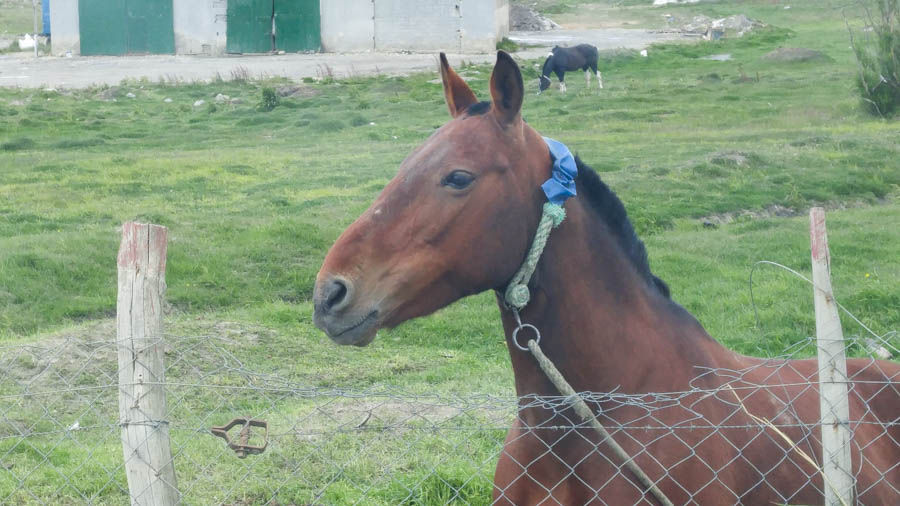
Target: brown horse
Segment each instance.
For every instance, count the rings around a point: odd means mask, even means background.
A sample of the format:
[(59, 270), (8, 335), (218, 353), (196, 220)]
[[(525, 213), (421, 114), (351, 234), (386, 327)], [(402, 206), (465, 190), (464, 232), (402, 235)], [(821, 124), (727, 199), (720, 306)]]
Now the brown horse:
[[(825, 484), (819, 471), (800, 454), (822, 463), (816, 364), (814, 360), (762, 360), (733, 353), (709, 337), (698, 321), (669, 297), (667, 285), (651, 274), (643, 243), (636, 237), (621, 203), (594, 172), (578, 160), (577, 195), (565, 204), (567, 218), (552, 234), (530, 283), (531, 300), (520, 316), (541, 331), (543, 349), (577, 392), (615, 392), (587, 398), (615, 439), (674, 504), (822, 504)], [(452, 118), (406, 158), (398, 172), (367, 211), (335, 241), (318, 275), (314, 293), (315, 321), (336, 343), (363, 346), (373, 341), (377, 331), (430, 313), (468, 295), (492, 289), (501, 292), (520, 265), (533, 238), (545, 198), (540, 186), (550, 175), (551, 157), (544, 139), (522, 120), (523, 83), (519, 68), (510, 56), (500, 51), (490, 82), (491, 103), (481, 102), (441, 55), (441, 71), (446, 101)], [(510, 340), (517, 323), (503, 302), (498, 300), (522, 410), (508, 435), (495, 472), (494, 497), (497, 504), (657, 504), (594, 432), (584, 426), (563, 401), (540, 401), (558, 393), (529, 353), (520, 351)], [(857, 502), (872, 505), (900, 504), (900, 365), (889, 362), (855, 359), (848, 361), (851, 393), (852, 467)], [(766, 419), (794, 443), (789, 443), (769, 425), (750, 415)], [(646, 395), (650, 392), (684, 392), (672, 396)]]

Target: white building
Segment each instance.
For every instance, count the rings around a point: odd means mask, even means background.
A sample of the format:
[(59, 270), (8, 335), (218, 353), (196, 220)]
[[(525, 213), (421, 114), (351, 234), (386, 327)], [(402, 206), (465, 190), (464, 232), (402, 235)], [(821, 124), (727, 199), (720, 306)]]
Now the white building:
[(189, 54), (260, 53), (283, 50), (288, 52), (301, 51), (350, 52), (373, 51), (411, 51), (490, 52), (509, 31), (509, 0), (53, 0), (51, 4), (52, 50), (56, 55), (70, 51), (74, 54)]

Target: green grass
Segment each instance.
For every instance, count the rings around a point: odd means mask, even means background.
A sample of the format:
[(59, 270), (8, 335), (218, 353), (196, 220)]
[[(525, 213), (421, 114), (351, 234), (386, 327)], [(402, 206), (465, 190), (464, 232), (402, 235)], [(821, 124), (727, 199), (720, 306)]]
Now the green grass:
[[(311, 324), (313, 278), (330, 244), (371, 202), (407, 154), (448, 118), (436, 72), (403, 77), (375, 77), (314, 84), (304, 98), (282, 98), (269, 112), (258, 108), (265, 87), (278, 88), (281, 80), (169, 85), (134, 80), (117, 87), (60, 92), (0, 89), (0, 343), (55, 343), (61, 336), (112, 337), (118, 226), (126, 220), (150, 221), (170, 227), (167, 330), (175, 336), (213, 335), (230, 339), (227, 349), (249, 370), (317, 388), (365, 390), (387, 385), (415, 395), (510, 397), (513, 383), (493, 295), (482, 294), (380, 335), (367, 349), (338, 348)], [(552, 90), (536, 98), (538, 61), (522, 61), (527, 90), (523, 115), (540, 132), (569, 144), (620, 195), (649, 251), (654, 272), (670, 284), (674, 298), (696, 315), (712, 335), (733, 349), (756, 355), (776, 354), (815, 333), (810, 287), (779, 270), (762, 266), (753, 279), (760, 321), (757, 327), (746, 281), (756, 260), (773, 260), (808, 273), (810, 267), (806, 208), (826, 204), (836, 297), (880, 335), (900, 327), (900, 228), (899, 123), (869, 118), (860, 108), (853, 81), (855, 66), (840, 15), (810, 0), (793, 2), (791, 11), (763, 0), (665, 8), (667, 13), (725, 15), (743, 12), (772, 26), (742, 39), (700, 44), (651, 47), (647, 59), (627, 50), (603, 54), (604, 91), (585, 90), (582, 79), (571, 79), (567, 96)], [(458, 499), (478, 503), (486, 496), (503, 425), (480, 434), (412, 428), (402, 434), (330, 435), (320, 453), (285, 434), (316, 403), (291, 395), (269, 404), (252, 395), (227, 397), (234, 405), (221, 410), (213, 391), (186, 392), (172, 436), (197, 461), (223, 461), (205, 477), (186, 460), (177, 471), (200, 503), (223, 500), (223, 485), (241, 477), (245, 465), (220, 455), (221, 444), (195, 431), (262, 408), (280, 432), (281, 445), (255, 461), (251, 483), (228, 496), (230, 501), (257, 502), (294, 471), (312, 481), (334, 479), (324, 503), (353, 503), (368, 486), (367, 503), (441, 504), (459, 490)], [(122, 456), (115, 435), (85, 431), (79, 441), (33, 438), (29, 442), (53, 455), (52, 462), (87, 490), (102, 491), (100, 502), (120, 503), (124, 475), (99, 484), (103, 470), (79, 466), (87, 447), (98, 446), (93, 459), (114, 470)], [(760, 57), (781, 45), (825, 51), (831, 61), (800, 64), (765, 63)], [(47, 503), (78, 496), (43, 469), (28, 478)], [(215, 346), (178, 346), (201, 371), (215, 371), (223, 363)], [(481, 98), (487, 98), (490, 66), (467, 66), (460, 70)], [(1, 460), (20, 470), (42, 463), (40, 451), (22, 446)], [(290, 481), (279, 500), (301, 504), (312, 500), (313, 490), (300, 479)], [(43, 363), (37, 354), (1, 361), (27, 377)], [(628, 5), (621, 14), (637, 21), (659, 19), (660, 10)], [(242, 104), (193, 107), (194, 100), (211, 101), (219, 93), (242, 99)], [(209, 377), (226, 384), (246, 384), (245, 374), (221, 371)], [(320, 459), (347, 462), (362, 454), (343, 475)], [(75, 418), (79, 399), (53, 407)], [(95, 367), (115, 372), (114, 359), (94, 357)], [(345, 414), (357, 404), (341, 400), (327, 409)], [(733, 54), (728, 63), (699, 59), (716, 52)], [(0, 471), (0, 498), (16, 485)], [(199, 377), (187, 368), (171, 372), (170, 379)], [(845, 318), (845, 335), (864, 335), (860, 328)], [(22, 405), (23, 414), (40, 418), (40, 405)], [(775, 208), (794, 210), (796, 218), (770, 216)], [(736, 218), (713, 229), (701, 223), (728, 217)], [(0, 439), (0, 455), (7, 455), (10, 443)], [(62, 364), (67, 378), (79, 368)], [(395, 477), (384, 481), (379, 469)]]
[[(33, 32), (33, 8), (31, 1), (25, 2), (18, 0), (0, 0), (0, 35), (19, 35)], [(38, 17), (38, 29), (42, 31), (41, 1), (37, 1)]]

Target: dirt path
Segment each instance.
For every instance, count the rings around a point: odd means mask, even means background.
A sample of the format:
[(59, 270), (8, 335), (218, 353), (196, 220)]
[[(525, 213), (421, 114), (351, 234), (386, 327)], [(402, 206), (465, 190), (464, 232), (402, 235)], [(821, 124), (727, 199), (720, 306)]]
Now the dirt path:
[[(330, 74), (337, 78), (378, 74), (401, 74), (437, 68), (437, 54), (364, 53), (333, 54), (235, 55), (220, 57), (165, 55), (114, 57), (43, 57), (36, 60), (27, 53), (0, 55), (0, 86), (29, 88), (42, 87), (82, 88), (97, 84), (117, 84), (124, 79), (137, 79), (145, 77), (154, 82), (163, 79), (180, 79), (186, 81), (213, 79), (218, 73), (224, 79), (231, 79), (233, 72), (247, 72), (251, 76), (283, 76), (294, 80)], [(660, 34), (645, 30), (619, 29), (600, 29), (596, 30), (555, 30), (547, 32), (512, 32), (511, 39), (543, 46), (530, 48), (516, 53), (517, 57), (526, 59), (542, 57), (552, 45), (589, 42), (603, 49), (619, 47), (641, 49), (654, 42), (678, 38), (672, 34)], [(457, 65), (462, 61), (479, 63), (494, 61), (495, 55), (489, 54), (449, 54), (451, 64)]]

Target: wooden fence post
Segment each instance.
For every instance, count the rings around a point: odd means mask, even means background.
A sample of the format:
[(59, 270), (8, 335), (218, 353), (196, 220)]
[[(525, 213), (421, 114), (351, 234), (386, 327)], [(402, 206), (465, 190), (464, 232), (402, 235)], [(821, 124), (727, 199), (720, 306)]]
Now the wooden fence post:
[(854, 478), (852, 473), (850, 445), (852, 435), (849, 425), (849, 407), (845, 347), (837, 306), (833, 295), (830, 274), (830, 254), (828, 248), (824, 209), (817, 207), (810, 210), (810, 233), (819, 373), (819, 382), (824, 485), (826, 506), (847, 506), (853, 504)]
[(175, 505), (180, 499), (177, 487), (170, 445), (165, 394), (164, 347), (162, 332), (162, 302), (165, 289), (165, 274), (167, 243), (167, 229), (161, 226), (128, 222), (123, 225), (122, 238), (117, 260), (118, 271), (117, 321), (119, 388), (119, 416), (126, 474), (132, 505)]

